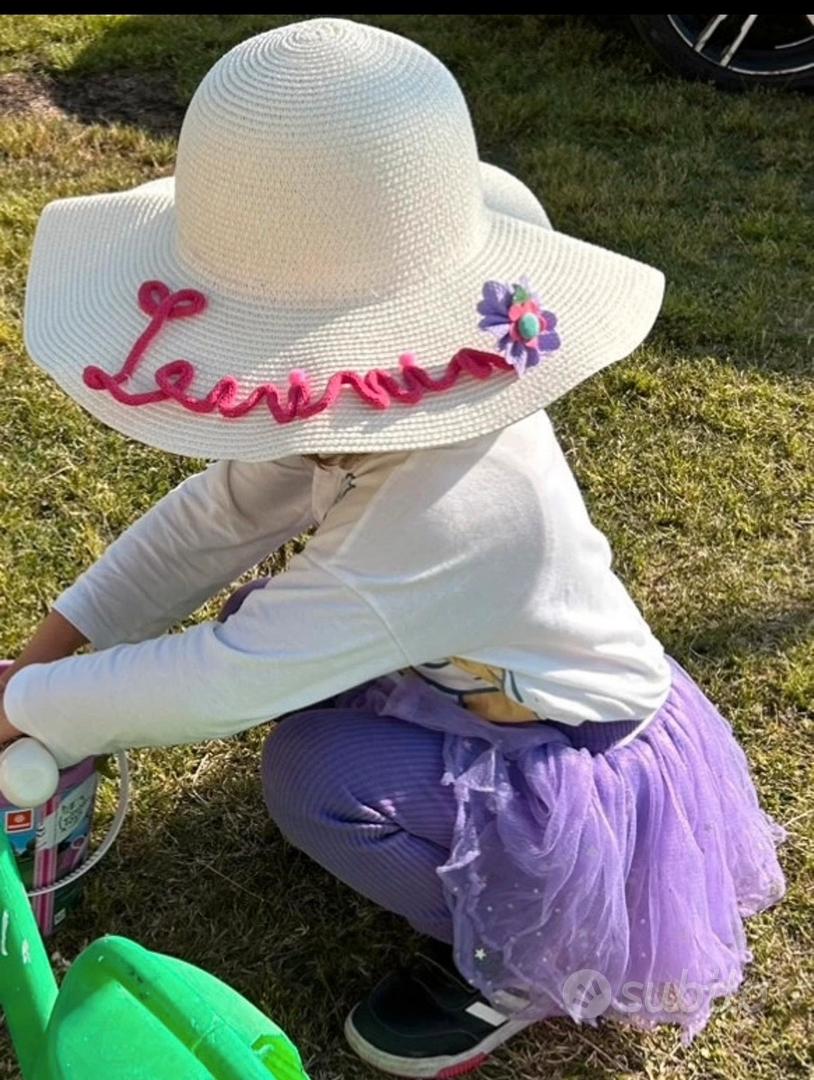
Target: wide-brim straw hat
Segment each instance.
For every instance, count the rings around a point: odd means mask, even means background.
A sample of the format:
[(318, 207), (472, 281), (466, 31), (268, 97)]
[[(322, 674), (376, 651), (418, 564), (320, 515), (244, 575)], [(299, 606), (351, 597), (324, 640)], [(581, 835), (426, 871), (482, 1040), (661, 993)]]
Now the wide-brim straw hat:
[(551, 229), (538, 200), (516, 178), (479, 160), (470, 114), (456, 80), (438, 59), (408, 39), (356, 21), (316, 18), (252, 37), (223, 56), (203, 79), (188, 108), (180, 134), (175, 176), (112, 194), (58, 200), (45, 207), (36, 232), (25, 304), (25, 338), (29, 354), (72, 398), (107, 425), (149, 445), (192, 457), (264, 460), (299, 453), (325, 454), (413, 449), (461, 441), (496, 430), (543, 408), (597, 371), (626, 356), (646, 338), (661, 305), (665, 280), (660, 269)]

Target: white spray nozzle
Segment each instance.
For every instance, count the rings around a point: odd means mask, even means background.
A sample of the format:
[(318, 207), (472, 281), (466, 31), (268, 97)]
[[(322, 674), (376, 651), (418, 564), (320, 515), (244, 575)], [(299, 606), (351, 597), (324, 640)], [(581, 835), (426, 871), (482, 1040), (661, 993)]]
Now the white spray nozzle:
[(56, 792), (59, 781), (59, 770), (53, 757), (43, 745), (33, 738), (23, 737), (10, 744), (0, 755), (0, 792), (10, 804), (23, 808), (34, 808), (47, 802)]

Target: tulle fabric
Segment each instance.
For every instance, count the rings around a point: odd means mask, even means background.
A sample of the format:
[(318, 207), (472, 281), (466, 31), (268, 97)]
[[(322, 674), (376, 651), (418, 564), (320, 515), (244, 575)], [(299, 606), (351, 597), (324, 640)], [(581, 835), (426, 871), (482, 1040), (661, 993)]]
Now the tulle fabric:
[(377, 680), (344, 696), (337, 704), (354, 704), (444, 732), (444, 781), (455, 791), (457, 818), (450, 856), (438, 870), (453, 917), (455, 958), (461, 973), (496, 1005), (528, 1020), (563, 1015), (594, 1024), (600, 1016), (647, 1028), (666, 1022), (679, 1023), (688, 1042), (707, 1022), (714, 999), (735, 992), (751, 959), (742, 920), (776, 902), (786, 888), (775, 850), (784, 832), (760, 807), (745, 756), (726, 721), (678, 663), (672, 661), (673, 683), (669, 698), (645, 731), (630, 742), (597, 754), (573, 747), (562, 732), (544, 724), (496, 725), (480, 719), (415, 676)]

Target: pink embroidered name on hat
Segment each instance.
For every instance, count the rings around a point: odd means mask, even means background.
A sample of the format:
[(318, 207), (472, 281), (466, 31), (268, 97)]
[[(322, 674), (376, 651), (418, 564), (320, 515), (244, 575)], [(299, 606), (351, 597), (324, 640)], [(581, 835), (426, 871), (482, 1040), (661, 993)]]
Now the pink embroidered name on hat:
[(284, 391), (272, 383), (260, 384), (241, 399), (241, 387), (233, 376), (223, 377), (204, 397), (195, 397), (191, 391), (196, 374), (196, 366), (186, 359), (173, 360), (157, 369), (154, 375), (157, 389), (139, 393), (131, 393), (124, 386), (137, 370), (147, 351), (168, 321), (200, 315), (207, 308), (206, 296), (194, 289), (171, 290), (165, 283), (156, 280), (143, 283), (137, 292), (140, 309), (150, 317), (150, 323), (138, 338), (120, 370), (113, 375), (93, 364), (83, 369), (83, 382), (91, 390), (106, 391), (124, 406), (140, 406), (170, 400), (195, 413), (207, 414), (216, 411), (226, 418), (239, 418), (265, 403), (274, 419), (281, 424), (308, 419), (332, 407), (338, 399), (344, 386), (349, 386), (365, 404), (380, 410), (388, 409), (394, 401), (410, 405), (418, 403), (427, 392), (438, 393), (450, 390), (464, 374), (480, 380), (488, 379), (495, 371), (506, 372), (518, 370), (515, 366), (496, 355), (471, 349), (460, 350), (449, 362), (445, 373), (436, 379), (418, 364), (413, 353), (400, 355), (401, 381), (387, 371), (374, 369), (364, 374), (345, 369), (332, 375), (323, 394), (314, 400), (305, 371), (293, 370), (288, 377), (289, 387)]

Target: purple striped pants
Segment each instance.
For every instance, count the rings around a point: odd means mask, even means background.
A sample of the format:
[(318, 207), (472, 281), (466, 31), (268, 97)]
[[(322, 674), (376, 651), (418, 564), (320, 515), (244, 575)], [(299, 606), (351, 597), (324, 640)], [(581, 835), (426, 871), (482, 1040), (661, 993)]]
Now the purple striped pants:
[(265, 800), (270, 814), (285, 837), (339, 879), (384, 908), (403, 916), (420, 932), (452, 943), (452, 921), (436, 869), (449, 858), (456, 805), (451, 788), (441, 786), (443, 736), (402, 720), (368, 714), (358, 709), (329, 708), (309, 710), (287, 716), (269, 736), (264, 746), (262, 771)]

